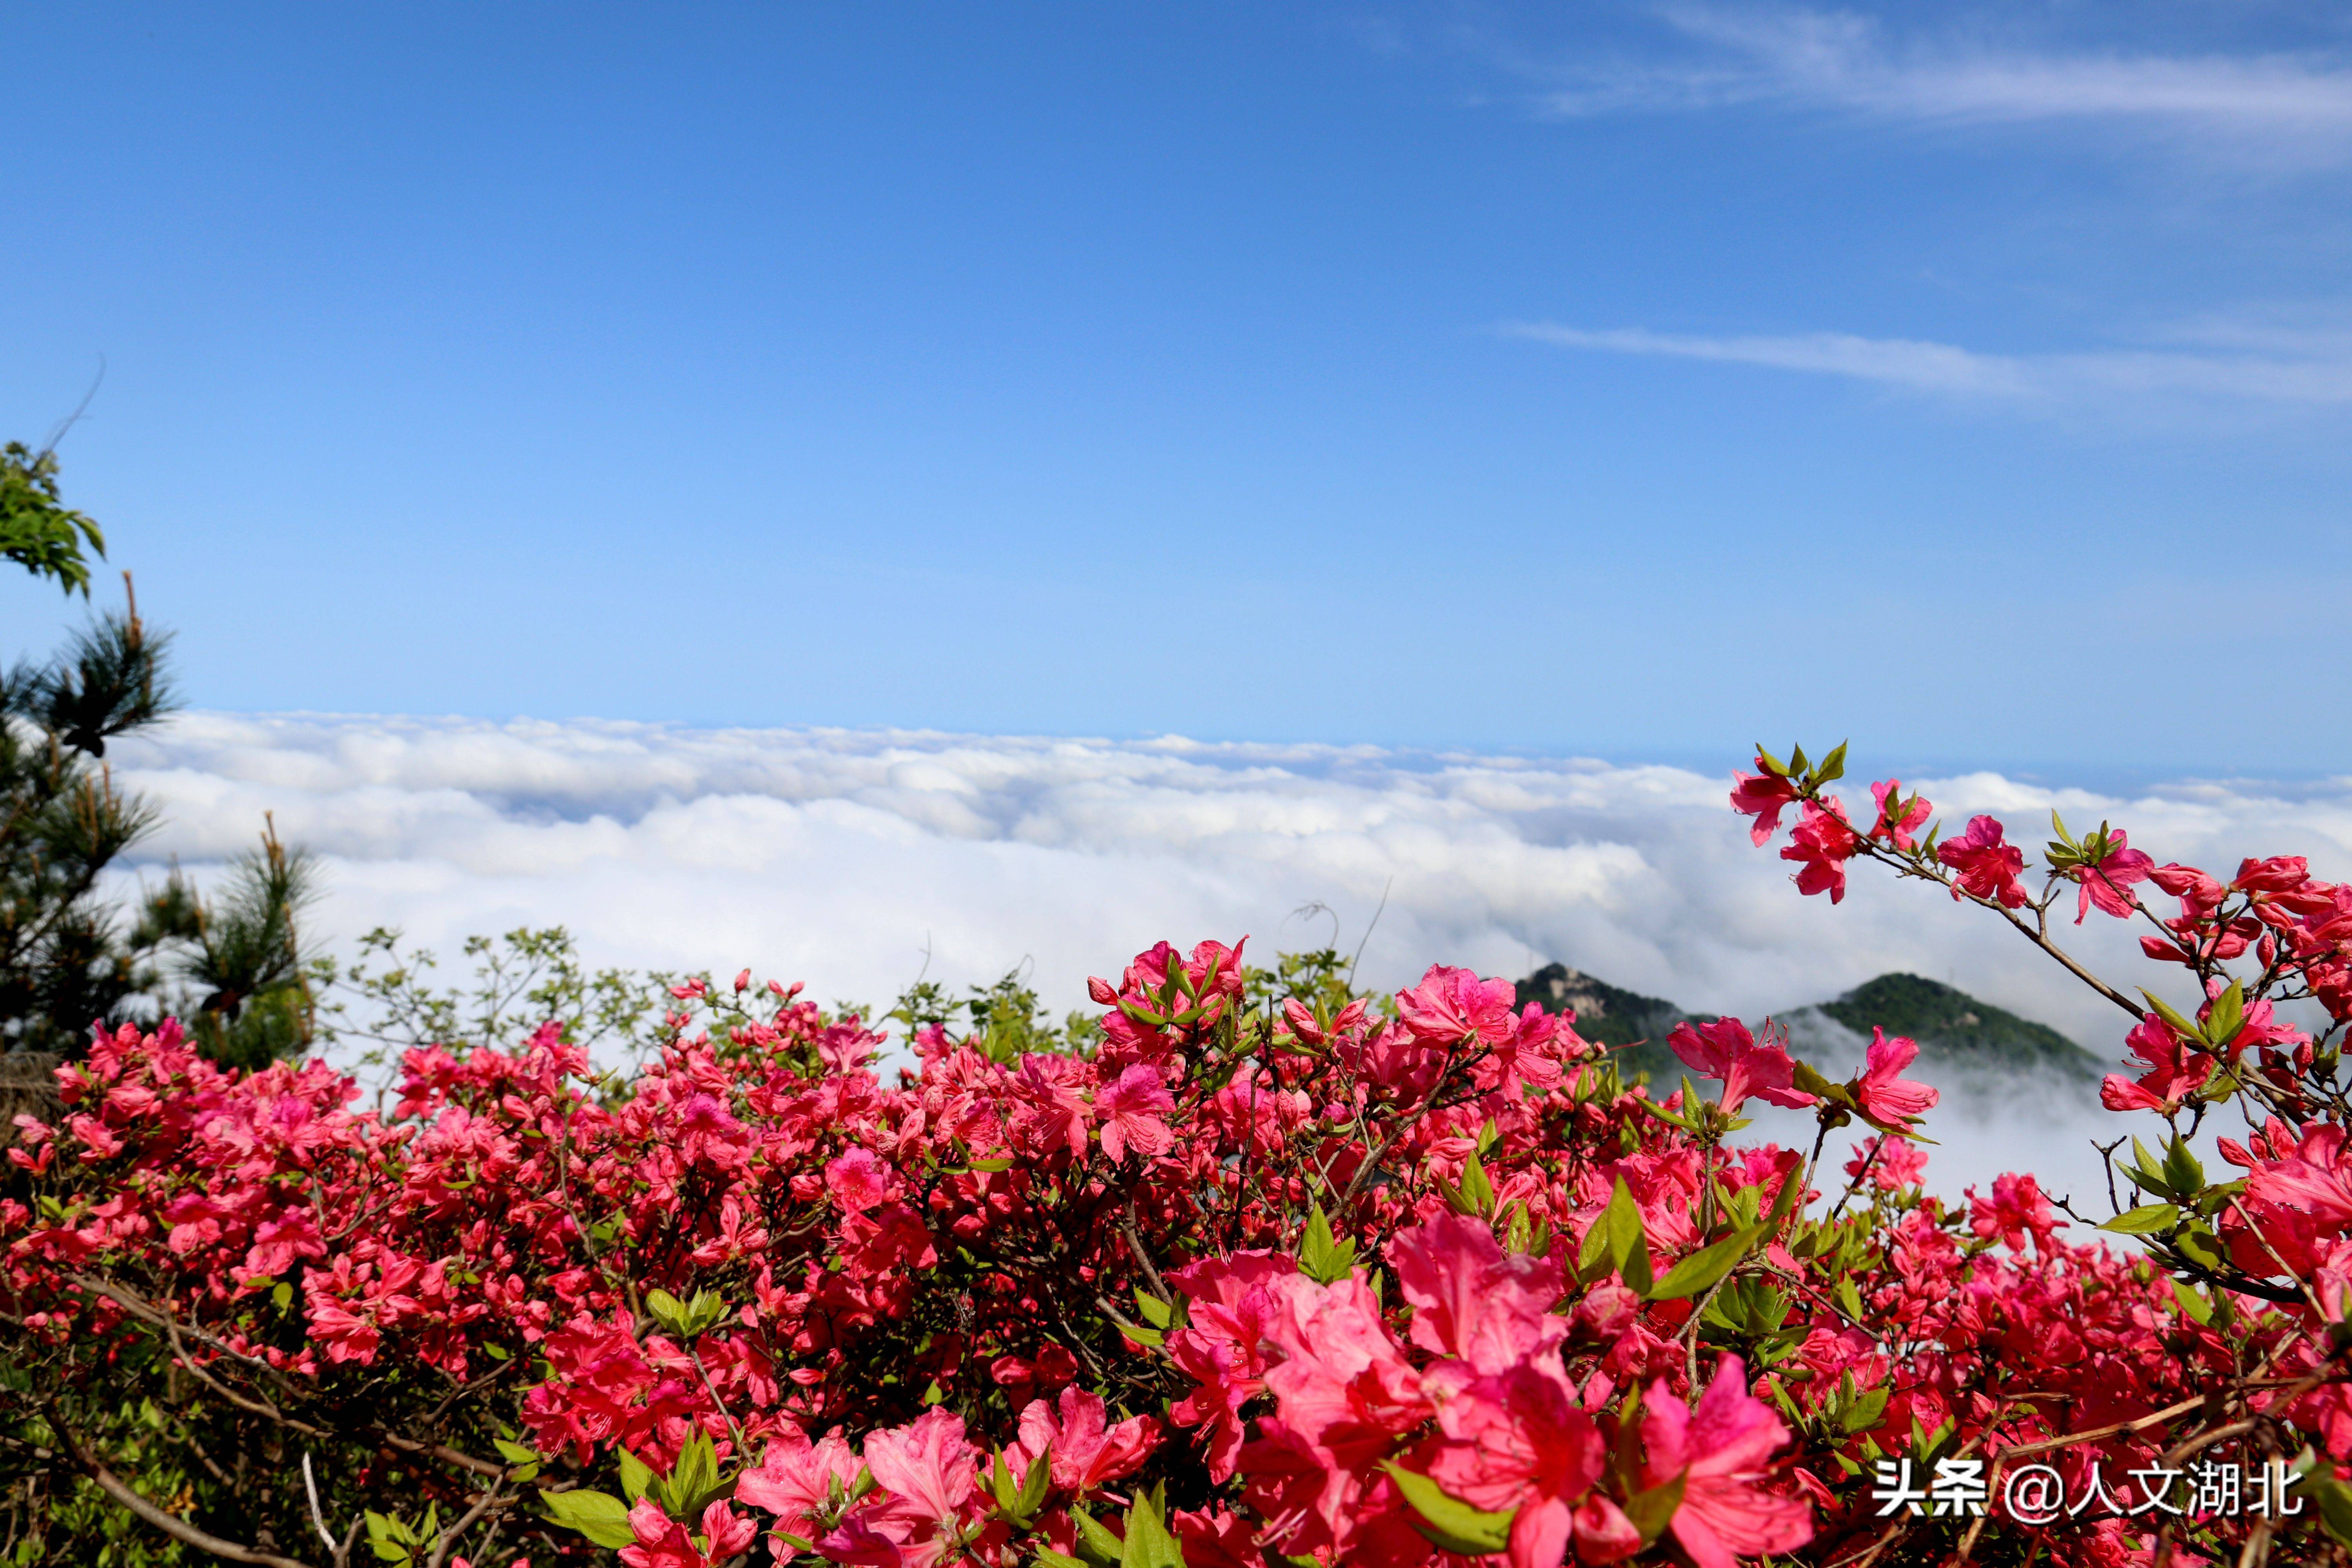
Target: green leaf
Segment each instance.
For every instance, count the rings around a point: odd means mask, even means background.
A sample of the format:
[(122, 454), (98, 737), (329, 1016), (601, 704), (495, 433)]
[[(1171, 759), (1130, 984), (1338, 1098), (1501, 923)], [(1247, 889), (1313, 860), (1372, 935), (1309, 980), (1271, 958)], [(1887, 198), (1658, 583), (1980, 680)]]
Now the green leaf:
[(2173, 1238), (2173, 1246), (2186, 1258), (2206, 1268), (2218, 1270), (2225, 1266), (2226, 1258), (2212, 1231), (2201, 1224), (2195, 1224)]
[(1767, 773), (1775, 776), (1786, 777), (1790, 770), (1787, 765), (1759, 744), (1755, 747), (1758, 762)]
[(1645, 1545), (1655, 1541), (1664, 1531), (1683, 1500), (1686, 1477), (1678, 1474), (1675, 1479), (1662, 1485), (1636, 1494), (1626, 1501), (1623, 1511), (1639, 1532)]
[(689, 1520), (698, 1517), (705, 1506), (730, 1489), (719, 1476), (713, 1441), (707, 1434), (700, 1433), (685, 1444), (668, 1475), (649, 1489), (674, 1519)]
[(293, 1288), (290, 1283), (280, 1281), (272, 1288), (271, 1298), (274, 1305), (281, 1311), (290, 1307), (294, 1294)]
[(644, 1497), (653, 1482), (653, 1474), (649, 1467), (631, 1451), (622, 1447), (618, 1454), (620, 1478), (624, 1490), (629, 1501), (634, 1503)]
[(1033, 1461), (1013, 1500), (1013, 1510), (1024, 1520), (1034, 1515), (1043, 1505), (1051, 1489), (1050, 1455), (1041, 1452)]
[(969, 1168), (974, 1171), (992, 1173), (1001, 1173), (1010, 1169), (1014, 1163), (1013, 1157), (1009, 1156), (983, 1159), (973, 1159), (969, 1163)]
[(1821, 763), (1816, 771), (1817, 783), (1825, 784), (1836, 781), (1843, 776), (1847, 743), (1842, 741)]
[(1041, 1568), (1087, 1568), (1080, 1559), (1065, 1555), (1050, 1548), (1041, 1546), (1034, 1549), (1034, 1561)]
[(1465, 1167), (1462, 1180), (1458, 1187), (1449, 1188), (1447, 1194), (1459, 1213), (1491, 1219), (1495, 1210), (1496, 1192), (1486, 1173), (1480, 1154), (1475, 1149)]
[(1076, 1543), (1079, 1555), (1093, 1568), (1119, 1568), (1124, 1546), (1123, 1540), (1081, 1509), (1071, 1508), (1070, 1516), (1076, 1528)]
[(1165, 1527), (1159, 1501), (1152, 1494), (1138, 1490), (1127, 1516), (1127, 1526), (1119, 1561), (1120, 1568), (1186, 1568), (1181, 1549)]
[(627, 1522), (627, 1507), (617, 1499), (601, 1492), (575, 1490), (564, 1492), (541, 1492), (541, 1497), (548, 1517), (555, 1522), (576, 1531), (598, 1546), (619, 1548), (638, 1544)]
[(1171, 1327), (1174, 1312), (1171, 1304), (1151, 1294), (1139, 1286), (1135, 1288), (1133, 1293), (1139, 1310), (1149, 1324), (1157, 1329), (1165, 1330)]
[(1417, 1516), (1415, 1529), (1443, 1550), (1463, 1556), (1492, 1555), (1506, 1551), (1517, 1509), (1498, 1513), (1480, 1510), (1444, 1491), (1434, 1481), (1390, 1461), (1384, 1467)]
[(2156, 1204), (2138, 1206), (2119, 1215), (2096, 1228), (2125, 1235), (2141, 1236), (2168, 1229), (2178, 1222), (2180, 1213), (2176, 1205), (2169, 1204)]
[(2306, 1486), (2316, 1496), (2322, 1525), (2339, 1544), (2352, 1547), (2352, 1488), (2336, 1479), (2322, 1467), (2306, 1478)]
[(1719, 1281), (1767, 1233), (1760, 1224), (1729, 1236), (1680, 1260), (1645, 1293), (1648, 1299), (1657, 1300), (1679, 1299), (1701, 1293)]
[(519, 1465), (538, 1462), (542, 1457), (533, 1450), (503, 1438), (494, 1438), (493, 1445), (498, 1452), (511, 1463)]
[(1793, 1064), (1792, 1083), (1800, 1089), (1839, 1105), (1852, 1107), (1853, 1098), (1844, 1086), (1830, 1081), (1809, 1063), (1800, 1060)]
[(1851, 1277), (1840, 1279), (1832, 1291), (1833, 1298), (1851, 1320), (1859, 1322), (1864, 1319), (1863, 1307), (1856, 1286)]
[(2192, 1041), (2203, 1039), (2203, 1031), (2199, 1026), (2152, 993), (2143, 988), (2142, 994), (2154, 1012), (2182, 1038)]
[(646, 1310), (659, 1326), (675, 1338), (685, 1338), (686, 1304), (666, 1290), (656, 1288), (648, 1292), (644, 1300)]
[(1847, 1435), (1852, 1436), (1875, 1427), (1884, 1417), (1889, 1400), (1889, 1389), (1878, 1388), (1858, 1395), (1840, 1415), (1840, 1425)]
[(2201, 1326), (2210, 1325), (2214, 1316), (2214, 1305), (2201, 1292), (2189, 1288), (2178, 1279), (2168, 1279), (2176, 1300), (2182, 1311)]
[(1804, 1172), (1801, 1167), (1786, 1175), (1765, 1224), (1770, 1233), (1777, 1234), (1796, 1207), (1805, 1189)]
[(364, 1517), (370, 1547), (379, 1561), (399, 1563), (411, 1563), (412, 1554), (408, 1548), (415, 1542), (406, 1526), (398, 1520), (373, 1510), (365, 1510)]
[(2167, 1151), (2163, 1164), (2163, 1173), (2171, 1191), (2177, 1195), (2184, 1198), (2192, 1196), (2203, 1189), (2206, 1178), (2200, 1163), (2189, 1149), (2185, 1140), (2176, 1136)]
[(1610, 1263), (1637, 1293), (1646, 1293), (1652, 1282), (1652, 1266), (1639, 1207), (1622, 1176), (1615, 1180), (1612, 1199), (1596, 1225), (1605, 1227), (1605, 1248)]
[(2217, 1048), (2226, 1047), (2235, 1038), (2242, 1026), (2245, 1014), (2243, 988), (2241, 984), (2233, 980), (2219, 997), (2213, 999), (2203, 1029), (2203, 1037)]
[(1312, 1207), (1301, 1241), (1298, 1260), (1301, 1271), (1318, 1283), (1328, 1285), (1349, 1275), (1357, 1255), (1354, 1242), (1335, 1239), (1328, 1216), (1318, 1204)]

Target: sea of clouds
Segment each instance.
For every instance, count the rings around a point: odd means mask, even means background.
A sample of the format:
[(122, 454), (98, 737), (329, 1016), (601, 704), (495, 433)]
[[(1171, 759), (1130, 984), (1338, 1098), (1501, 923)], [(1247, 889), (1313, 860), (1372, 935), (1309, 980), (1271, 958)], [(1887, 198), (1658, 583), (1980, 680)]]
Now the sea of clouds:
[[(1084, 1005), (1084, 984), (1158, 939), (1251, 938), (1250, 952), (1362, 943), (1361, 978), (1401, 986), (1437, 961), (1514, 977), (1553, 959), (1686, 1007), (1759, 1018), (1828, 998), (1889, 969), (1920, 973), (2059, 1028), (2110, 1058), (2128, 1021), (1985, 913), (1859, 866), (1843, 905), (1798, 897), (1773, 849), (1757, 850), (1726, 801), (1728, 777), (1658, 765), (1355, 747), (1007, 737), (889, 731), (693, 729), (639, 723), (191, 712), (116, 748), (115, 775), (163, 809), (131, 874), (151, 879), (174, 859), (202, 877), (256, 842), (265, 816), (322, 859), (328, 891), (310, 929), (330, 948), (384, 924), (448, 955), (465, 934), (562, 923), (593, 963), (803, 978), (815, 996), (887, 1005), (919, 973), (960, 987), (1024, 966), (1056, 1009)], [(2054, 805), (2079, 830), (2110, 818), (2156, 856), (2225, 869), (2244, 855), (2305, 852), (2322, 876), (2352, 877), (2352, 778), (2295, 784), (2186, 781), (2116, 797), (1981, 773), (1916, 781), (1950, 826), (1989, 810), (2035, 847)], [(1945, 1188), (2015, 1165), (2086, 1189), (2096, 1103), (2048, 1092), (1988, 1097), (1957, 1087), (1933, 1167)], [(2127, 928), (2095, 913), (2066, 942), (2107, 974), (2186, 989), (2141, 958)]]

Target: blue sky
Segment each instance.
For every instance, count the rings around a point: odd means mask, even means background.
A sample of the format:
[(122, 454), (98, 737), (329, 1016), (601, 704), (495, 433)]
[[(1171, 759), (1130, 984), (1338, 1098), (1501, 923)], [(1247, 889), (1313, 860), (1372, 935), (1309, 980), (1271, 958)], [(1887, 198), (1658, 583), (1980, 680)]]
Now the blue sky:
[[(2352, 692), (2340, 656), (2352, 587), (2352, 12), (2249, 3), (1811, 9), (1775, 6), (159, 7), (10, 8), (14, 241), (0, 252), (0, 430), (37, 441), (107, 363), (104, 387), (61, 448), (69, 499), (99, 515), (152, 616), (179, 627), (187, 697), (205, 708), (520, 715), (1468, 746), (1727, 763), (1745, 741), (1848, 736), (1876, 758), (2092, 773), (2352, 771)], [(0, 653), (37, 651), (68, 617), (50, 590), (0, 583)]]

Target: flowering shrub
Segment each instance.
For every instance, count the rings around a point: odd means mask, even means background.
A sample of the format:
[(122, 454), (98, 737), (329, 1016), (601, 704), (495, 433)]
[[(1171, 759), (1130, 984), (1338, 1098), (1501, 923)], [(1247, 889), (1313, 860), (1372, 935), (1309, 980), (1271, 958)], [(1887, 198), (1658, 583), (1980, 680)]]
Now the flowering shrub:
[[(116, 1547), (268, 1563), (621, 1561), (634, 1568), (697, 1568), (758, 1558), (850, 1564), (1250, 1565), (1680, 1562), (2181, 1563), (2347, 1559), (2352, 1189), (2335, 1041), (2352, 1002), (2352, 897), (2289, 859), (2249, 862), (2231, 880), (2152, 861), (2113, 830), (2053, 843), (2039, 893), (1995, 820), (1943, 837), (1927, 803), (1885, 782), (1867, 820), (1830, 795), (1843, 749), (1819, 766), (1763, 756), (1732, 795), (1763, 845), (1792, 806), (1799, 889), (1841, 899), (1853, 861), (1874, 861), (1980, 905), (2080, 973), (2050, 933), (2053, 906), (2147, 921), (2148, 955), (2185, 968), (2201, 1000), (2122, 1005), (2142, 1073), (2108, 1079), (2103, 1099), (2142, 1127), (2108, 1217), (2063, 1210), (2022, 1174), (1954, 1205), (1925, 1194), (1919, 1130), (1937, 1095), (1907, 1076), (1916, 1046), (1879, 1035), (1857, 1075), (1837, 1083), (1737, 1018), (1676, 1028), (1670, 1045), (1717, 1093), (1633, 1084), (1563, 1016), (1515, 1006), (1512, 985), (1442, 965), (1384, 1002), (1292, 964), (1283, 984), (1219, 942), (1155, 947), (1092, 988), (1101, 1034), (1061, 1050), (914, 1027), (912, 1069), (878, 1072), (883, 1037), (775, 984), (678, 985), (666, 1047), (631, 1082), (601, 1078), (556, 1022), (514, 1051), (413, 1049), (389, 1111), (355, 1110), (353, 1084), (316, 1062), (225, 1072), (194, 1055), (173, 1026), (103, 1037), (61, 1077), (63, 1116), (22, 1126), (0, 1220), (14, 1445), (81, 1477), (78, 1492), (153, 1531)], [(2262, 1468), (2283, 1508), (2222, 1510), (2126, 1480), (2225, 1458)], [(1748, 1100), (1814, 1112), (1812, 1149), (1738, 1144)], [(2030, 1468), (2112, 1502), (2026, 1519), (2004, 1484)], [(2213, 1145), (2242, 1174), (2212, 1182), (2189, 1141), (2238, 1110), (2247, 1131)], [(1981, 1510), (1886, 1479), (1977, 1475)], [(1859, 1121), (1874, 1133), (1842, 1165), (1823, 1157), (1829, 1133)], [(2334, 1020), (2315, 1040), (2278, 1011), (2305, 998)], [(2137, 1254), (2065, 1237), (2092, 1224), (2139, 1238)]]

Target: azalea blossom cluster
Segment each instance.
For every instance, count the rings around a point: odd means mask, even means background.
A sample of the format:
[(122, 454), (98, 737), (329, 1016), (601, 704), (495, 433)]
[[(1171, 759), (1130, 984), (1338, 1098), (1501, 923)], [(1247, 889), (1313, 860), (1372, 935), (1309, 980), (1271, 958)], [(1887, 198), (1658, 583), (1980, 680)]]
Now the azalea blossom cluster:
[[(1792, 1054), (1781, 1031), (1727, 1017), (1678, 1026), (1668, 1045), (1697, 1079), (1653, 1087), (1508, 983), (1440, 965), (1392, 997), (1356, 994), (1335, 972), (1250, 970), (1239, 944), (1157, 945), (1092, 987), (1099, 1037), (1035, 1050), (923, 1024), (897, 1042), (779, 984), (680, 984), (660, 1057), (625, 1080), (598, 1073), (556, 1019), (514, 1048), (409, 1052), (395, 1100), (366, 1110), (352, 1083), (314, 1061), (239, 1074), (205, 1061), (172, 1026), (104, 1035), (60, 1077), (63, 1115), (20, 1124), (0, 1219), (14, 1415), (101, 1501), (181, 1550), (250, 1563), (733, 1564), (1269, 1565), (2052, 1562), (2326, 1561), (2352, 1436), (2337, 1331), (2352, 1275), (2352, 1194), (2329, 1042), (2289, 1029), (2271, 1002), (2345, 1001), (2338, 890), (2263, 872), (2188, 882), (2164, 940), (2207, 987), (2200, 1009), (2135, 1009), (2134, 1046), (2151, 1070), (2108, 1094), (2156, 1140), (2124, 1174), (2151, 1203), (2076, 1215), (2021, 1173), (1954, 1203), (1927, 1194), (1916, 1046), (1880, 1031), (1860, 1073), (1836, 1082)], [(2294, 1463), (2315, 1505), (2297, 1519), (1885, 1515), (1868, 1485), (1882, 1460), (2048, 1464), (2071, 1479), (2179, 1463), (2188, 1453)], [(1939, 841), (1926, 804), (1884, 785), (1874, 825), (1859, 830), (1802, 756), (1738, 781), (1760, 843), (1794, 805), (1801, 889), (1841, 894), (1848, 862), (1876, 857), (2033, 928), (2054, 894), (2011, 899), (1998, 823)], [(2053, 873), (2100, 910), (2164, 876), (2104, 828)], [(2188, 1141), (2237, 1095), (2266, 1115), (2221, 1151), (2247, 1174), (2210, 1184)], [(1811, 1149), (1743, 1141), (1749, 1100), (1814, 1113)], [(1831, 1131), (1859, 1121), (1875, 1134), (1849, 1158), (1824, 1154)], [(2226, 979), (2221, 965), (2252, 952), (2274, 984)], [(2068, 1238), (2104, 1222), (2143, 1250)]]

